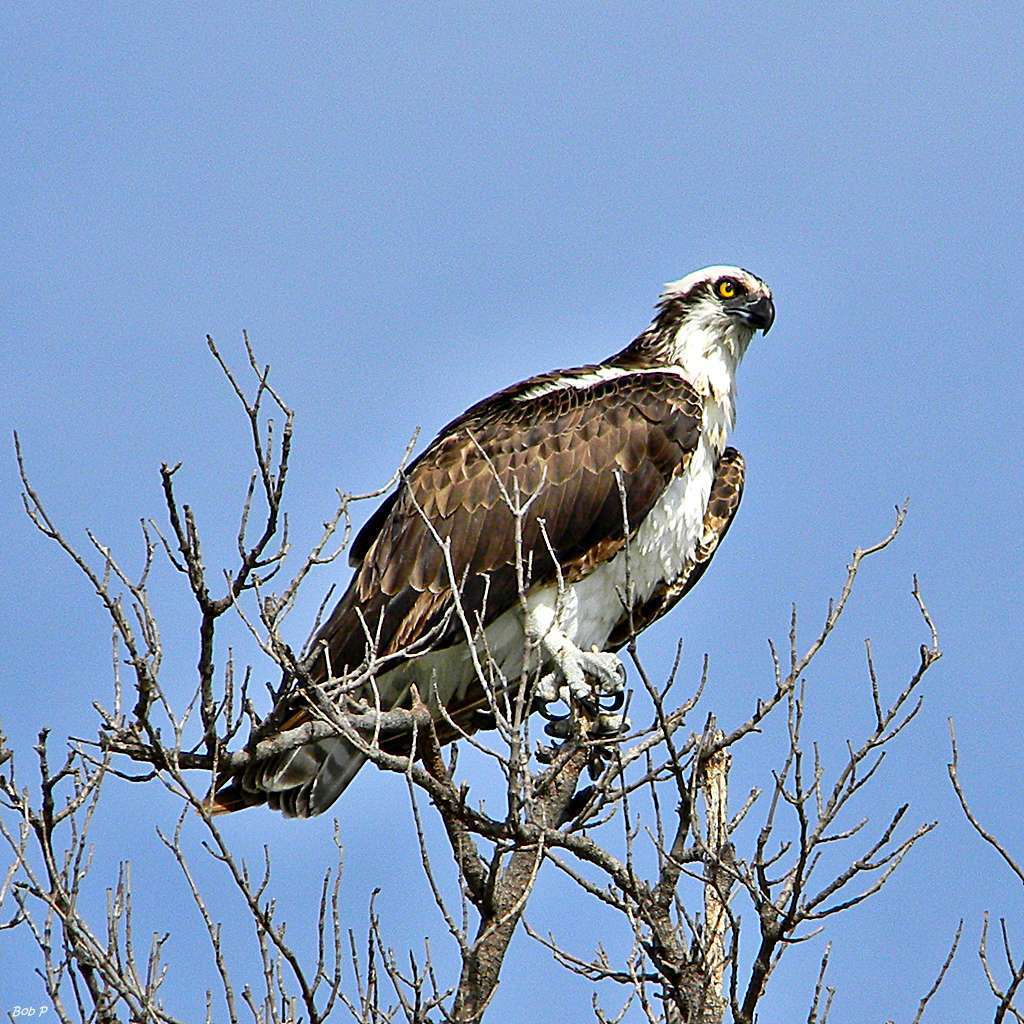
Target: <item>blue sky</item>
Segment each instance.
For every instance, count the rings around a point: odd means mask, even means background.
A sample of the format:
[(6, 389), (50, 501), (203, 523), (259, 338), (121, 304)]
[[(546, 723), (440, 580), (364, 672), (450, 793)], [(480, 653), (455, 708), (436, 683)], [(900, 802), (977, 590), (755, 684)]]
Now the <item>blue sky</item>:
[[(895, 502), (911, 497), (908, 525), (891, 552), (868, 566), (841, 637), (814, 673), (817, 738), (836, 749), (866, 724), (862, 639), (871, 635), (887, 686), (911, 671), (923, 636), (908, 590), (917, 571), (947, 653), (928, 681), (922, 717), (896, 747), (877, 793), (877, 816), (908, 799), (912, 821), (940, 820), (881, 897), (833, 927), (834, 1022), (910, 1020), (963, 915), (965, 944), (930, 1019), (984, 1019), (989, 1003), (975, 952), (982, 910), (1005, 915), (1024, 944), (1024, 895), (960, 819), (946, 777), (946, 718), (957, 719), (965, 782), (983, 819), (1023, 855), (1019, 600), (1022, 419), (1020, 333), (1022, 26), (1017, 5), (711, 5), (355, 5), (25, 5), (7, 10), (1, 47), (4, 224), (0, 400), (5, 430), (20, 430), (34, 480), (58, 520), (78, 539), (88, 525), (116, 549), (138, 557), (137, 519), (160, 512), (158, 463), (183, 459), (180, 486), (197, 508), (211, 566), (230, 560), (245, 468), (243, 423), (204, 346), (208, 331), (237, 359), (245, 327), (299, 415), (290, 507), (296, 547), (314, 537), (338, 487), (358, 492), (386, 480), (415, 426), (429, 434), (482, 394), (539, 370), (590, 361), (619, 348), (644, 326), (660, 285), (706, 263), (740, 262), (773, 285), (779, 316), (770, 338), (754, 345), (742, 369), (737, 442), (749, 462), (748, 488), (737, 524), (701, 588), (644, 639), (649, 667), (666, 671), (676, 636), (684, 636), (691, 679), (705, 650), (713, 657), (711, 703), (722, 722), (739, 721), (771, 683), (765, 638), (783, 639), (792, 600), (811, 629), (839, 584), (850, 549), (887, 531)], [(3, 728), (24, 756), (41, 723), (60, 735), (89, 729), (91, 702), (109, 693), (109, 641), (102, 615), (81, 578), (24, 520), (11, 450), (0, 458), (0, 557), (8, 583), (0, 664)], [(347, 921), (359, 928), (369, 888), (380, 883), (383, 921), (397, 947), (445, 931), (422, 891), (400, 783), (367, 771), (337, 808), (346, 850)], [(204, 959), (184, 903), (184, 894), (152, 834), (174, 811), (153, 789), (114, 792), (94, 881), (99, 900), (117, 856), (132, 856), (145, 926), (180, 930), (170, 988), (185, 1000)], [(330, 852), (330, 821), (294, 825), (255, 811), (229, 825), (241, 851), (267, 842), (278, 856), (280, 892), (300, 910)], [(586, 1012), (590, 997), (523, 938), (499, 992), (495, 1019), (559, 1020)], [(167, 571), (154, 584), (168, 646), (167, 685), (186, 693), (194, 663), (194, 617)], [(822, 940), (792, 950), (763, 1007), (764, 1021), (794, 1019), (805, 1007)], [(42, 1001), (28, 945), (7, 935), (0, 971), (0, 1007)], [(737, 790), (760, 776), (774, 748), (771, 734), (737, 751)], [(578, 899), (566, 920), (582, 950), (606, 926)], [(298, 636), (331, 579), (345, 580), (342, 569), (313, 583), (291, 623)]]

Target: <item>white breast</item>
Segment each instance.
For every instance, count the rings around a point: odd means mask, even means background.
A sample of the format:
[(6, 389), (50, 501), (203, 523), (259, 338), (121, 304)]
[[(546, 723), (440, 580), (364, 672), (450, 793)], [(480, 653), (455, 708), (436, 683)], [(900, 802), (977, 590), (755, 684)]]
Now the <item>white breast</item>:
[(635, 602), (645, 602), (661, 583), (675, 579), (692, 556), (703, 535), (703, 522), (714, 477), (717, 456), (705, 431), (685, 471), (671, 482), (637, 531), (630, 545), (574, 586), (577, 609), (575, 634), (570, 633), (577, 645), (587, 650), (595, 644), (603, 648), (622, 611), (620, 595), (625, 596), (629, 584)]

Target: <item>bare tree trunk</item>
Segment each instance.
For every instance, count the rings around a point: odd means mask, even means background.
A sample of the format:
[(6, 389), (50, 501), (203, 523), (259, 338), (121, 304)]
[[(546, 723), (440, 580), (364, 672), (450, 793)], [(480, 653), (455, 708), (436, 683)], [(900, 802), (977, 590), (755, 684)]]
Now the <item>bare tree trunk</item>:
[[(698, 1019), (701, 1024), (720, 1024), (724, 1017), (726, 1002), (723, 989), (726, 965), (725, 938), (728, 922), (727, 904), (730, 880), (724, 865), (730, 858), (728, 803), (728, 776), (731, 765), (731, 755), (726, 747), (715, 753), (706, 761), (702, 778), (702, 786), (707, 812), (707, 840), (708, 856), (705, 864), (706, 878), (704, 889), (704, 926), (705, 986)], [(720, 741), (725, 735), (718, 730), (715, 739)]]
[[(461, 1024), (474, 1024), (481, 1020), (497, 988), (500, 971), (512, 936), (525, 908), (544, 857), (543, 843), (526, 846), (519, 845), (510, 858), (506, 870), (497, 872), (489, 899), (479, 908), (481, 919), (473, 945), (463, 953), (463, 964), (452, 1017)], [(590, 757), (589, 749), (579, 744), (563, 762), (552, 767), (541, 779), (527, 815), (528, 826), (536, 827), (540, 835), (547, 829), (556, 827), (574, 794), (580, 776)]]

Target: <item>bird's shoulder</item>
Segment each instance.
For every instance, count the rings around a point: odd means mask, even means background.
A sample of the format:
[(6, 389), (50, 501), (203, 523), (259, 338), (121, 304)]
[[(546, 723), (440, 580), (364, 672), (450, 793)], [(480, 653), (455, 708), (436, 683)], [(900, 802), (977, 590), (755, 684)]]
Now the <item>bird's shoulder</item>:
[[(592, 469), (611, 460), (618, 445), (629, 442), (633, 448), (648, 448), (638, 435), (654, 430), (682, 453), (695, 446), (702, 417), (703, 399), (678, 367), (653, 367), (598, 363), (541, 373), (511, 385), (479, 401), (444, 426), (404, 473), (402, 482), (377, 509), (358, 534), (350, 551), (350, 563), (358, 566), (394, 509), (404, 488), (427, 499), (439, 489), (479, 475), (479, 485), (494, 485), (509, 473), (528, 473), (531, 460), (557, 455), (547, 461), (546, 481), (552, 483), (560, 465), (570, 470), (577, 460), (568, 458), (567, 448), (590, 449), (589, 458), (580, 450), (580, 457)], [(486, 463), (486, 473), (472, 473), (474, 463)]]
[(669, 405), (699, 417), (703, 401), (680, 367), (606, 362), (554, 370), (527, 378), (498, 391), (477, 402), (441, 428), (427, 452), (447, 437), (465, 429), (500, 422), (515, 425), (525, 421), (544, 422), (576, 408), (595, 405), (609, 407), (625, 402), (652, 406)]

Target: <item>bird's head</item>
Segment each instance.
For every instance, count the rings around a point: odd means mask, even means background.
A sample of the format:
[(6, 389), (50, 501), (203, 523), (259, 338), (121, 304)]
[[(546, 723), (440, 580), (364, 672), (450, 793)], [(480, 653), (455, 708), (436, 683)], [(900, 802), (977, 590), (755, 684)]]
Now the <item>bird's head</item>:
[(771, 289), (759, 278), (747, 270), (735, 266), (717, 265), (701, 269), (665, 286), (659, 303), (657, 320), (664, 326), (687, 327), (724, 333), (746, 333), (747, 342), (756, 330), (762, 330), (766, 335), (774, 322), (775, 310)]
[(737, 266), (717, 265), (701, 269), (665, 286), (651, 327), (631, 346), (632, 353), (650, 363), (680, 365), (694, 383), (709, 381), (713, 389), (731, 388), (733, 374), (756, 331), (768, 332), (774, 322), (775, 309), (771, 290), (759, 277)]

